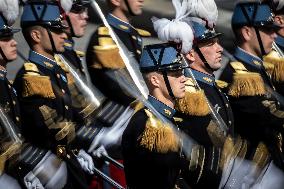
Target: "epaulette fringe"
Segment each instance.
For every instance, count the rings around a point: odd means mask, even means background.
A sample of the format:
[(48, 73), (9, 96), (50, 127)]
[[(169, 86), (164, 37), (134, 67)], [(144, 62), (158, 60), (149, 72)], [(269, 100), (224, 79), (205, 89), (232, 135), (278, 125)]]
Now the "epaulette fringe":
[(195, 92), (186, 91), (185, 93), (185, 97), (181, 99), (177, 100), (175, 109), (176, 108), (179, 111), (185, 114), (195, 116), (203, 116), (208, 115), (210, 111), (207, 103), (205, 94), (203, 90), (200, 90)]
[(95, 58), (94, 63), (92, 67), (99, 69), (103, 68), (114, 69), (120, 69), (125, 68), (125, 65), (119, 53), (119, 49), (116, 47), (114, 48), (98, 49), (95, 47), (94, 46), (94, 50)]
[(161, 121), (156, 118), (155, 117), (149, 110), (145, 110), (146, 113), (149, 118), (147, 119), (145, 130), (141, 136), (141, 140), (140, 145), (151, 151), (155, 151), (159, 153), (176, 152), (179, 150), (180, 146), (178, 137), (175, 133), (170, 126), (166, 125)]
[(232, 84), (230, 85), (228, 93), (229, 95), (234, 97), (245, 96), (249, 96), (264, 95), (265, 93), (265, 89), (264, 82), (261, 77), (258, 73), (248, 72), (246, 73), (234, 73), (233, 80)]
[(32, 75), (24, 75), (23, 80), (23, 89), (22, 93), (23, 97), (40, 96), (46, 98), (55, 99), (55, 95), (53, 91), (52, 85), (49, 77), (48, 76)]
[(267, 62), (273, 65), (273, 69), (272, 71), (268, 69), (267, 71), (271, 74), (273, 82), (274, 81), (279, 82), (283, 82), (284, 80), (284, 58), (279, 58), (266, 56), (265, 58), (264, 56), (264, 62)]

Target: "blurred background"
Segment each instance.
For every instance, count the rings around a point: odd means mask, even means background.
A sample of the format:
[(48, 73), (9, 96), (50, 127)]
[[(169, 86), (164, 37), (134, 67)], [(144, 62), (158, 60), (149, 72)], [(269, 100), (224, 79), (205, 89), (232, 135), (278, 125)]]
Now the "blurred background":
[[(143, 14), (134, 18), (132, 23), (135, 27), (147, 30), (152, 33), (152, 37), (148, 38), (144, 38), (144, 45), (161, 42), (157, 38), (152, 26), (151, 17), (166, 18), (170, 19), (174, 18), (175, 14), (173, 6), (171, 0), (144, 0), (144, 5)], [(223, 47), (230, 52), (232, 52), (234, 47), (234, 37), (231, 28), (230, 22), (234, 5), (236, 1), (234, 0), (215, 0), (218, 7), (219, 14), (216, 29), (219, 33), (220, 32), (224, 34), (220, 37), (220, 42)], [(74, 38), (75, 42), (75, 48), (85, 52), (91, 35), (96, 29), (102, 23), (97, 14), (90, 6), (89, 9), (89, 23), (84, 37), (78, 39)], [(7, 68), (8, 72), (8, 79), (13, 80), (17, 72), (24, 62), (25, 61), (18, 56), (18, 59), (8, 64)], [(20, 31), (14, 36), (18, 43), (18, 50), (26, 57), (28, 57), (29, 48), (22, 35)], [(106, 5), (103, 0), (97, 0), (98, 3), (105, 13), (106, 11)], [(19, 28), (20, 26), (19, 22), (20, 16), (13, 28)], [(229, 61), (225, 56), (223, 59), (223, 66)], [(217, 78), (222, 69), (215, 74)]]

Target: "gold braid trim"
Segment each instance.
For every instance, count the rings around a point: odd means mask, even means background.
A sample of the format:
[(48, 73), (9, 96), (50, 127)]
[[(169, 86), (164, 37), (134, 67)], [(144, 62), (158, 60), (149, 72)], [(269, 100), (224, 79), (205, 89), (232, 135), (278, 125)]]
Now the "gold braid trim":
[(22, 93), (23, 97), (38, 96), (36, 95), (46, 98), (55, 99), (55, 95), (53, 90), (51, 82), (50, 77), (46, 76), (34, 75), (25, 74), (23, 77), (23, 89)]
[(216, 123), (211, 120), (209, 124), (206, 129), (209, 136), (211, 140), (211, 141), (214, 145), (216, 147), (222, 148), (225, 142), (226, 138), (226, 137), (220, 128)]
[(256, 150), (254, 154), (253, 161), (258, 167), (262, 170), (268, 162), (270, 158), (269, 152), (265, 144), (261, 142), (258, 145)]
[(45, 105), (39, 107), (39, 111), (40, 110), (45, 121), (45, 123), (49, 130), (50, 129), (59, 129), (59, 130), (55, 136), (55, 138), (58, 142), (66, 137), (67, 137), (67, 142), (70, 143), (75, 137), (75, 124), (72, 122), (70, 122), (61, 118), (60, 118), (56, 121), (54, 121), (58, 116), (55, 110)]
[(257, 73), (252, 72), (249, 72), (245, 73), (234, 73), (233, 80), (233, 81), (229, 88), (228, 94), (234, 97), (245, 96), (249, 96), (264, 95), (265, 93), (265, 89), (264, 82), (260, 75)]
[(225, 166), (229, 163), (230, 160), (236, 158), (237, 156), (242, 159), (244, 159), (247, 151), (247, 141), (244, 140), (239, 137), (234, 141), (231, 136), (228, 136), (225, 141), (225, 142), (223, 146), (221, 158), (220, 163), (219, 165), (221, 170), (224, 170)]
[[(271, 74), (273, 81), (279, 82), (283, 82), (284, 80), (284, 58), (280, 58), (276, 57), (267, 56), (263, 58), (265, 63), (264, 65), (271, 65), (270, 67), (272, 68), (268, 69), (266, 70)], [(266, 69), (266, 66), (265, 67)]]
[(0, 158), (0, 175), (2, 175), (5, 169), (5, 165), (6, 161), (7, 160), (14, 155), (19, 152), (21, 147), (21, 143), (16, 143), (17, 142), (13, 143), (8, 143), (5, 145), (4, 143), (4, 152), (1, 153)]
[(193, 79), (188, 79), (186, 82), (186, 88), (185, 97), (181, 99), (178, 99), (176, 102), (175, 108), (179, 111), (183, 113), (188, 115), (199, 116), (203, 116), (208, 115), (210, 111), (206, 100), (206, 97), (203, 90), (198, 90), (196, 89), (193, 81), (191, 80)]
[(150, 32), (143, 29), (136, 28), (134, 29), (138, 32), (140, 36), (145, 37), (151, 37), (151, 33)]
[(262, 100), (262, 104), (267, 108), (269, 108), (270, 113), (275, 116), (279, 118), (284, 118), (284, 111), (279, 110), (279, 109), (276, 104), (275, 101), (264, 100), (263, 102)]
[(166, 125), (161, 121), (156, 118), (150, 111), (145, 109), (145, 111), (148, 117), (149, 117), (146, 123), (146, 126), (144, 131), (141, 137), (140, 145), (151, 151), (155, 151), (159, 153), (176, 152), (178, 152), (180, 148), (180, 145), (178, 137), (175, 133), (170, 126)]

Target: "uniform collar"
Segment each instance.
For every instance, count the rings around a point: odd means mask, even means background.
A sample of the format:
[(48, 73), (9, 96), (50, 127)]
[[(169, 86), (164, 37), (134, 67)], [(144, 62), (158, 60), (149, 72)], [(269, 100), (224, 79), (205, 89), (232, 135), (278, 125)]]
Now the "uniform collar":
[(192, 69), (192, 72), (195, 77), (195, 79), (199, 81), (207, 84), (211, 86), (214, 86), (215, 82), (215, 78), (214, 75), (212, 75), (206, 74), (196, 70)]
[(237, 60), (241, 61), (243, 63), (248, 64), (252, 66), (257, 68), (261, 68), (261, 66), (263, 63), (263, 61), (258, 57), (251, 54), (250, 54), (244, 50), (239, 47), (237, 47), (235, 51), (234, 56), (235, 56)]
[(123, 21), (115, 16), (111, 14), (108, 14), (107, 19), (108, 23), (112, 26), (118, 29), (129, 33), (133, 27), (128, 23)]
[(74, 41), (71, 37), (71, 39), (66, 39), (64, 43), (64, 48), (68, 50), (74, 50)]
[(29, 61), (33, 62), (34, 63), (38, 64), (46, 68), (52, 70), (56, 65), (57, 67), (57, 63), (53, 60), (44, 56), (45, 55), (42, 55), (36, 52), (31, 50), (29, 54)]
[(149, 94), (148, 99), (149, 101), (154, 108), (160, 113), (164, 116), (170, 119), (172, 119), (176, 111), (176, 110), (168, 106), (160, 101), (154, 97), (150, 95)]
[(282, 48), (284, 48), (284, 37), (282, 37), (278, 35), (276, 39), (275, 40), (276, 44)]
[(6, 79), (7, 71), (5, 70), (0, 70), (0, 78), (1, 80), (5, 80)]

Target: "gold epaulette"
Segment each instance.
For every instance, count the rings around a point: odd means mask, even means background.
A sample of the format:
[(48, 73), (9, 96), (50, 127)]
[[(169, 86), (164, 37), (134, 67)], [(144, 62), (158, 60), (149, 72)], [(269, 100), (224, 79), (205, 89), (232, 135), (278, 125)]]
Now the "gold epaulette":
[(275, 68), (275, 65), (269, 62), (264, 61), (263, 64), (264, 67), (267, 73), (272, 76), (273, 73)]
[(229, 84), (226, 82), (222, 80), (215, 80), (216, 83), (218, 87), (222, 89), (228, 87)]
[(151, 33), (148, 31), (142, 29), (136, 28), (135, 28), (137, 32), (138, 32), (140, 36), (145, 37), (151, 37)]
[(26, 62), (24, 64), (24, 68), (26, 72), (27, 75), (40, 75), (39, 72), (39, 71), (37, 67), (34, 63)]
[(278, 56), (273, 53), (270, 53), (266, 56), (265, 56), (263, 60), (264, 60), (265, 64), (269, 64), (273, 65), (273, 68), (271, 69), (267, 69), (267, 70), (271, 75), (273, 81), (278, 82), (283, 82), (284, 80), (284, 58), (282, 58)]
[(55, 94), (54, 94), (50, 78), (49, 76), (44, 76), (40, 75), (39, 71), (36, 65), (32, 63), (25, 63), (24, 66), (25, 71), (26, 69), (26, 74), (24, 74), (23, 79), (23, 89), (22, 93), (23, 97), (37, 96), (41, 96), (41, 97), (54, 99), (55, 98)]
[(181, 99), (177, 100), (175, 109), (176, 108), (179, 111), (188, 115), (199, 116), (203, 116), (208, 115), (210, 111), (207, 103), (205, 94), (203, 90), (200, 90), (196, 89), (195, 85), (192, 79), (190, 77), (186, 82), (186, 88), (185, 97)]
[(77, 50), (75, 51), (77, 56), (81, 58), (84, 57), (85, 57), (85, 52)]
[(234, 97), (245, 96), (249, 96), (264, 95), (265, 93), (265, 89), (264, 82), (260, 74), (258, 73), (253, 72), (249, 72), (241, 62), (232, 62), (230, 63), (233, 68), (234, 68), (235, 72), (233, 75), (233, 80), (229, 88), (228, 94)]
[(99, 27), (98, 30), (98, 45), (97, 45), (93, 47), (94, 57), (93, 63), (92, 67), (99, 69), (103, 68), (116, 69), (125, 68), (125, 65), (119, 53), (119, 50), (117, 46), (113, 40), (110, 36), (107, 28), (105, 27)]
[(147, 114), (148, 118), (144, 131), (140, 137), (141, 137), (140, 145), (149, 150), (161, 153), (174, 152), (178, 152), (180, 148), (179, 138), (178, 137), (173, 130), (169, 125), (167, 125), (160, 120), (155, 117), (150, 111), (145, 109), (145, 113)]

